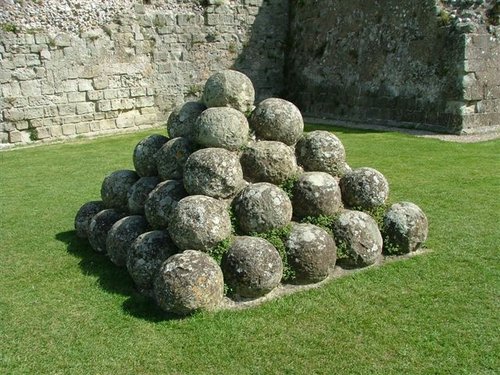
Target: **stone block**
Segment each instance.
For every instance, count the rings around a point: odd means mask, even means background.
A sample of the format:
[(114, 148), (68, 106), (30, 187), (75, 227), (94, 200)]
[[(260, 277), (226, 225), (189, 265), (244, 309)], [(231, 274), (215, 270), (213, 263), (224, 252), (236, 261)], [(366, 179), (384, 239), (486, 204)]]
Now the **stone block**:
[(62, 134), (67, 136), (70, 135), (74, 135), (76, 132), (76, 128), (74, 124), (65, 124), (61, 126), (62, 130)]
[(30, 119), (43, 118), (44, 116), (44, 108), (42, 107), (29, 107), (24, 109), (25, 119), (32, 120)]
[(97, 103), (97, 111), (101, 112), (105, 112), (113, 110), (112, 109), (110, 100), (99, 100)]
[(38, 140), (49, 138), (51, 137), (51, 135), (48, 129), (44, 127), (39, 127), (41, 128), (34, 129), (34, 137)]
[(33, 36), (35, 36), (35, 43), (38, 44), (47, 44), (49, 40), (48, 39), (47, 35), (39, 33), (37, 33)]
[(42, 81), (41, 85), (41, 89), (42, 95), (51, 95), (55, 93), (55, 89), (53, 84), (50, 84), (47, 82)]
[(82, 102), (83, 102), (86, 100), (86, 96), (85, 92), (68, 92), (67, 94), (67, 98), (69, 103)]
[(52, 137), (56, 138), (57, 137), (61, 137), (62, 135), (62, 127), (60, 126), (51, 126), (49, 129), (51, 136)]
[(11, 81), (12, 79), (12, 75), (10, 71), (4, 70), (0, 70), (0, 83), (7, 83)]
[(76, 112), (76, 105), (74, 104), (63, 104), (56, 106), (58, 107), (59, 115), (62, 116), (74, 115)]
[(15, 128), (18, 130), (27, 130), (29, 128), (30, 124), (30, 122), (26, 121), (17, 121), (19, 122), (15, 122)]
[(8, 134), (8, 139), (9, 143), (18, 143), (22, 142), (22, 136), (21, 132), (14, 130), (15, 131), (10, 131)]
[(147, 91), (145, 87), (134, 87), (130, 88), (130, 95), (131, 97), (135, 97), (146, 96)]
[(98, 121), (94, 121), (89, 123), (90, 128), (90, 132), (97, 132), (101, 130), (100, 122)]
[(19, 68), (15, 69), (12, 73), (12, 77), (13, 77), (20, 81), (33, 80), (36, 76), (36, 74), (33, 68), (26, 68), (22, 67), (24, 68)]
[(6, 83), (1, 85), (3, 97), (12, 97), (21, 96), (21, 91), (20, 86), (18, 82), (12, 82), (10, 83)]
[(87, 114), (94, 113), (95, 111), (95, 104), (92, 102), (86, 102), (82, 103), (77, 103), (76, 108), (76, 113), (79, 114)]
[(39, 54), (45, 47), (41, 45), (35, 44), (34, 45), (30, 45), (30, 52), (35, 54)]
[(95, 101), (102, 100), (104, 97), (104, 95), (102, 91), (97, 91), (93, 90), (91, 91), (87, 91), (86, 96), (87, 100), (91, 101)]
[(108, 77), (104, 76), (101, 76), (93, 78), (93, 86), (95, 90), (107, 89), (105, 88), (107, 88), (109, 84), (109, 80)]
[(23, 120), (25, 119), (25, 114), (23, 109), (11, 108), (9, 109), (4, 109), (3, 114), (4, 119), (8, 121), (14, 121), (12, 122)]
[(100, 120), (99, 122), (101, 130), (108, 130), (115, 129), (116, 127), (116, 120), (114, 119), (103, 119), (105, 120)]
[[(44, 119), (38, 118), (34, 119), (29, 120), (29, 128), (38, 128), (44, 126)], [(20, 128), (19, 130), (21, 130)]]
[(57, 106), (53, 105), (49, 106), (44, 107), (44, 116), (47, 117), (53, 117), (57, 116), (58, 112), (58, 110)]
[(129, 112), (124, 112), (119, 115), (116, 120), (116, 124), (117, 128), (125, 128), (134, 127), (135, 125), (135, 116), (140, 113), (137, 111), (127, 111)]
[(93, 80), (85, 79), (80, 79), (78, 82), (78, 90), (81, 91), (88, 91), (93, 90), (92, 81)]
[(90, 123), (88, 122), (83, 122), (85, 123), (80, 123), (76, 124), (76, 133), (78, 134), (82, 134), (90, 132)]
[(61, 86), (62, 90), (62, 92), (77, 92), (78, 90), (78, 81), (75, 79), (70, 79), (62, 82)]
[(53, 44), (58, 47), (67, 47), (71, 46), (71, 38), (69, 34), (65, 34), (61, 33), (62, 34), (58, 34), (53, 40)]
[(29, 80), (25, 81), (21, 81), (20, 83), (21, 91), (24, 96), (40, 96), (42, 95), (41, 88), (41, 84), (40, 80)]
[(154, 97), (140, 97), (135, 99), (135, 103), (136, 107), (149, 107), (154, 106), (155, 102), (154, 101)]
[(28, 67), (31, 66), (37, 66), (41, 65), (40, 56), (37, 54), (27, 54), (26, 57), (26, 64)]

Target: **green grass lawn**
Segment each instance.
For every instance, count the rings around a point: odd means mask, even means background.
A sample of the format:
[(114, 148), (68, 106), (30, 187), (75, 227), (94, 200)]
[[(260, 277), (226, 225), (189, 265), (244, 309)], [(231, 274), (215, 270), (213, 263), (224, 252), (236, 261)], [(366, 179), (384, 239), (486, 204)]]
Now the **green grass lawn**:
[(87, 201), (99, 198), (100, 184), (106, 174), (117, 169), (132, 168), (132, 152), (136, 143), (149, 133), (144, 133), (0, 152), (0, 374), (496, 374), (500, 369), (500, 141), (471, 144), (448, 143), (400, 134), (332, 129), (345, 145), (351, 167), (370, 166), (385, 174), (391, 186), (390, 201), (411, 200), (426, 212), (430, 222), (429, 253), (410, 259), (367, 270), (332, 282), (321, 289), (295, 294), (251, 310), (200, 314), (184, 319), (168, 319), (153, 304), (136, 293), (132, 282), (124, 270), (118, 269), (73, 234), (73, 220), (78, 208)]

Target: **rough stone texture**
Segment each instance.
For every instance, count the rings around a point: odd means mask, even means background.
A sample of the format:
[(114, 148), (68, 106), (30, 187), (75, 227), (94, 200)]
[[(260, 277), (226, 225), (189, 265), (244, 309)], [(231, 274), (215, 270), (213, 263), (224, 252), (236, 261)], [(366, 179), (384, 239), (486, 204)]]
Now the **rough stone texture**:
[(339, 183), (342, 193), (342, 198), (346, 206), (353, 208), (364, 210), (367, 210), (382, 206), (387, 200), (389, 193), (389, 186), (387, 181), (383, 174), (372, 168), (365, 167), (355, 169), (343, 176)]
[(242, 168), (237, 154), (220, 148), (205, 148), (197, 151), (190, 155), (185, 165), (184, 172), (184, 186), (187, 192), (192, 195), (204, 195), (216, 198), (228, 198), (235, 195), (244, 185)]
[(416, 205), (410, 202), (400, 202), (392, 205), (385, 214), (383, 219), (382, 232), (384, 243), (384, 253), (395, 254), (408, 253), (416, 250), (426, 241), (428, 233), (428, 221), (424, 212)]
[(128, 208), (130, 213), (134, 215), (144, 215), (144, 205), (148, 197), (150, 192), (160, 183), (160, 179), (156, 176), (151, 176), (149, 177), (141, 177), (130, 189), (128, 195)]
[(157, 134), (153, 134), (140, 141), (136, 146), (133, 153), (133, 162), (136, 172), (142, 177), (151, 176), (155, 176), (158, 174), (155, 156), (158, 151), (168, 140), (168, 138), (162, 135)]
[(289, 264), (295, 273), (295, 277), (293, 281), (300, 283), (311, 283), (318, 282), (328, 277), (336, 262), (336, 246), (332, 236), (323, 229), (317, 226), (310, 224), (301, 224), (293, 223), (291, 231), (285, 242), (285, 247)]
[(135, 171), (129, 170), (117, 170), (104, 178), (101, 188), (101, 198), (104, 204), (108, 208), (113, 208), (125, 211), (128, 209), (128, 193), (132, 186), (139, 180), (139, 176)]
[(75, 231), (77, 236), (81, 238), (87, 238), (89, 230), (90, 222), (93, 216), (105, 209), (104, 205), (102, 201), (90, 201), (81, 206), (77, 213), (75, 217), (74, 224)]
[(205, 84), (203, 94), (203, 102), (208, 107), (230, 107), (244, 113), (249, 113), (253, 108), (255, 97), (255, 90), (251, 80), (243, 73), (233, 70), (223, 70), (212, 75)]
[(249, 185), (236, 197), (233, 203), (235, 215), (240, 228), (245, 234), (249, 234), (253, 232), (261, 233), (273, 229), (280, 228), (288, 224), (292, 217), (292, 204), (286, 193), (278, 187), (269, 183), (264, 182)]
[(178, 106), (172, 111), (168, 119), (167, 126), (168, 133), (171, 138), (183, 137), (190, 140), (194, 140), (195, 123), (197, 119), (206, 108), (204, 104), (200, 102), (195, 102), (191, 101)]
[(374, 264), (378, 259), (382, 253), (382, 249), (383, 243), (381, 234), (374, 219), (364, 212), (347, 210), (342, 212), (333, 225), (334, 238), (337, 246), (344, 255), (346, 257), (338, 260), (347, 266), (360, 267), (368, 266)]
[(192, 249), (203, 251), (207, 251), (218, 244), (221, 241), (229, 237), (231, 233), (231, 223), (228, 208), (224, 203), (213, 198), (201, 195), (191, 195), (180, 200), (171, 215), (171, 220), (168, 229), (170, 235), (175, 244), (182, 250)]
[(240, 159), (245, 179), (252, 182), (269, 182), (278, 185), (295, 176), (298, 172), (297, 164), (293, 149), (281, 142), (273, 141), (260, 141), (251, 144), (245, 148)]
[(301, 219), (309, 216), (313, 217), (322, 215), (331, 216), (338, 212), (342, 207), (342, 200), (341, 191), (336, 179), (329, 174), (322, 172), (307, 172), (299, 176), (294, 186), (292, 192), (292, 197), (293, 213), (294, 217)]
[(182, 181), (170, 180), (162, 182), (155, 187), (148, 196), (144, 205), (144, 209), (146, 218), (152, 227), (156, 229), (167, 228), (169, 224), (172, 212), (175, 208), (181, 199), (187, 196), (187, 193), (184, 188)]
[(249, 124), (244, 114), (233, 108), (221, 107), (214, 107), (206, 110), (199, 116), (196, 122), (195, 138), (195, 142), (205, 147), (219, 147), (234, 151), (240, 149), (248, 143), (249, 133)]
[(280, 98), (269, 98), (261, 102), (257, 105), (250, 118), (250, 126), (255, 132), (258, 138), (265, 140), (278, 141), (282, 142), (288, 145), (294, 145), (301, 136), (304, 129), (304, 123), (299, 109), (292, 103)]
[(186, 138), (179, 137), (169, 140), (156, 154), (156, 160), (159, 177), (163, 180), (178, 179), (182, 179), (184, 166), (189, 156), (194, 150), (194, 145)]
[(223, 257), (221, 266), (226, 284), (232, 289), (233, 293), (241, 297), (252, 298), (263, 296), (278, 286), (283, 275), (283, 265), (280, 254), (272, 244), (262, 238), (242, 236), (234, 238), (233, 242)]
[(199, 310), (213, 310), (221, 303), (224, 291), (224, 283), (222, 271), (216, 262), (208, 255), (199, 251), (187, 250), (182, 253), (174, 255), (164, 262), (155, 281), (154, 290), (157, 303), (164, 310), (170, 313), (181, 315), (187, 315)]
[(106, 240), (108, 232), (115, 223), (122, 218), (126, 216), (126, 213), (113, 209), (105, 209), (96, 214), (91, 220), (89, 226), (88, 235), (88, 239), (91, 246), (96, 252), (106, 253)]
[(125, 267), (131, 244), (133, 243), (138, 236), (150, 230), (149, 225), (145, 218), (139, 215), (135, 215), (122, 218), (115, 223), (113, 225), (109, 231), (106, 238), (106, 245), (107, 253), (111, 261), (116, 265), (120, 267)]

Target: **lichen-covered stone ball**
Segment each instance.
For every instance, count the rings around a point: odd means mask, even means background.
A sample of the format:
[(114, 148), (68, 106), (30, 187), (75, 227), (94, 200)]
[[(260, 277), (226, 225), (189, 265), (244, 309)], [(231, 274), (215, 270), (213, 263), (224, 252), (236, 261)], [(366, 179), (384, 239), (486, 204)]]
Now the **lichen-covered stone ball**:
[(150, 192), (160, 183), (159, 177), (155, 176), (150, 176), (148, 177), (142, 177), (133, 185), (129, 191), (128, 196), (128, 208), (130, 213), (134, 215), (144, 215), (144, 206), (145, 202), (148, 197)]
[(144, 206), (145, 215), (152, 228), (157, 229), (166, 229), (169, 223), (171, 214), (180, 200), (188, 195), (184, 188), (182, 181), (174, 180), (168, 180), (160, 183), (151, 191), (146, 200)]
[(222, 271), (219, 266), (212, 257), (202, 252), (193, 250), (187, 250), (182, 253), (174, 255), (169, 258), (163, 263), (155, 280), (154, 287), (154, 292), (157, 303), (165, 311), (173, 314), (182, 315), (187, 315), (200, 310), (214, 310), (219, 306), (222, 301), (224, 292), (224, 283)]
[(223, 70), (211, 76), (207, 81), (204, 87), (203, 96), (203, 102), (208, 107), (231, 107), (243, 113), (249, 113), (253, 108), (255, 97), (255, 91), (251, 80), (243, 73), (232, 70)]
[(390, 254), (399, 254), (408, 253), (417, 250), (426, 241), (428, 234), (428, 221), (426, 215), (416, 204), (409, 202), (400, 202), (392, 205), (386, 212), (383, 218), (382, 232), (384, 243), (384, 252)]
[(293, 223), (290, 233), (285, 241), (285, 246), (288, 262), (295, 274), (294, 281), (298, 283), (313, 283), (321, 281), (328, 277), (336, 262), (336, 246), (332, 236), (323, 229), (317, 226), (310, 224), (303, 224)]
[(104, 204), (108, 208), (113, 208), (124, 211), (128, 210), (128, 193), (131, 188), (140, 178), (136, 172), (131, 170), (118, 170), (105, 177), (101, 186), (101, 198)]
[(87, 238), (89, 229), (90, 222), (93, 216), (105, 209), (104, 205), (102, 201), (90, 201), (81, 206), (77, 213), (75, 217), (74, 224), (76, 235), (81, 238)]
[(184, 186), (187, 192), (192, 195), (205, 195), (216, 198), (227, 198), (235, 195), (244, 185), (243, 173), (238, 154), (221, 148), (206, 148), (197, 151), (191, 154), (185, 164), (184, 169)]
[(233, 202), (234, 212), (240, 229), (246, 234), (254, 232), (260, 233), (286, 226), (291, 221), (292, 215), (292, 204), (287, 194), (280, 188), (270, 183), (263, 182), (250, 185), (243, 189)]
[(233, 293), (242, 297), (251, 298), (264, 296), (278, 286), (283, 276), (283, 265), (280, 254), (273, 245), (266, 240), (258, 237), (240, 236), (242, 237), (235, 237), (227, 252), (224, 254), (221, 266), (223, 271), (225, 283), (232, 289)]
[(327, 216), (331, 216), (338, 212), (342, 207), (342, 200), (340, 188), (335, 178), (329, 174), (324, 172), (306, 172), (299, 176), (292, 189), (292, 201), (294, 217), (301, 219), (309, 216), (313, 217), (322, 215)]
[(193, 195), (184, 198), (179, 201), (171, 216), (171, 220), (168, 227), (169, 234), (177, 247), (182, 250), (192, 249), (206, 252), (231, 235), (231, 222), (229, 212), (227, 205), (223, 202), (207, 196), (201, 195)]
[(155, 158), (155, 155), (160, 148), (168, 141), (168, 138), (162, 135), (157, 134), (153, 134), (141, 140), (136, 146), (133, 153), (133, 159), (134, 167), (139, 176), (144, 177), (149, 176), (153, 176), (157, 175), (157, 170)]
[(183, 173), (184, 165), (190, 155), (194, 150), (194, 144), (186, 138), (179, 137), (170, 140), (156, 153), (156, 158), (158, 173), (161, 180), (179, 179), (183, 179)]
[(198, 117), (207, 107), (202, 102), (187, 102), (182, 105), (175, 108), (169, 116), (167, 123), (167, 128), (169, 136), (172, 138), (182, 137), (192, 141), (194, 139), (195, 123)]
[(88, 238), (90, 244), (93, 249), (98, 252), (106, 253), (106, 241), (107, 235), (112, 226), (118, 221), (127, 215), (124, 212), (113, 209), (105, 209), (96, 214), (91, 220), (89, 225)]
[(260, 141), (251, 144), (245, 148), (241, 156), (241, 163), (245, 179), (252, 182), (269, 182), (278, 185), (293, 177), (297, 174), (297, 165), (294, 151), (284, 143), (275, 141)]
[(341, 189), (343, 202), (349, 207), (363, 210), (376, 208), (385, 204), (389, 194), (389, 185), (383, 174), (372, 168), (365, 167), (355, 169), (343, 176), (340, 180), (339, 184)]
[(374, 264), (378, 259), (382, 253), (382, 236), (374, 219), (369, 215), (363, 212), (346, 210), (335, 220), (332, 226), (335, 241), (340, 254), (342, 254), (342, 263), (348, 266), (355, 267), (362, 267)]
[(120, 267), (126, 266), (127, 257), (131, 245), (139, 235), (150, 230), (149, 224), (143, 216), (139, 215), (131, 215), (123, 218), (114, 223), (107, 235), (106, 242), (106, 247), (109, 258), (114, 264)]

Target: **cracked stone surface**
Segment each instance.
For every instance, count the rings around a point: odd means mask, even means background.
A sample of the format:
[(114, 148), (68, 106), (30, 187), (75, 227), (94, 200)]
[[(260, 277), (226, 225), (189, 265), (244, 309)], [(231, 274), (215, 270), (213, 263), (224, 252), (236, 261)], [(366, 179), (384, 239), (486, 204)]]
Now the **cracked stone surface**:
[(160, 179), (156, 176), (151, 176), (147, 177), (141, 177), (130, 189), (128, 193), (128, 208), (130, 213), (136, 215), (144, 215), (144, 205), (148, 197), (150, 192), (160, 183)]
[(195, 124), (197, 119), (200, 115), (207, 108), (202, 102), (187, 102), (182, 105), (175, 108), (174, 109), (169, 116), (167, 123), (167, 129), (171, 138), (183, 137), (189, 139), (190, 141), (194, 140), (195, 134)]
[(131, 215), (123, 218), (114, 223), (107, 235), (106, 240), (106, 247), (109, 258), (114, 264), (120, 267), (126, 266), (126, 264), (128, 253), (133, 242), (141, 234), (150, 230), (149, 224), (143, 216), (139, 215)]
[(136, 172), (142, 177), (151, 176), (155, 176), (158, 174), (157, 169), (155, 156), (158, 151), (168, 140), (168, 138), (162, 135), (157, 134), (153, 134), (141, 140), (136, 146), (133, 153), (133, 162)]
[(184, 188), (182, 181), (174, 180), (168, 180), (160, 183), (151, 191), (146, 200), (144, 206), (145, 215), (152, 228), (157, 229), (165, 229), (168, 227), (172, 213), (180, 200), (188, 195)]
[(128, 211), (128, 193), (131, 188), (140, 178), (136, 172), (131, 170), (118, 170), (105, 177), (101, 186), (101, 198), (104, 204), (108, 208), (114, 208), (119, 210)]
[(97, 252), (106, 253), (106, 240), (108, 232), (115, 223), (122, 218), (126, 216), (125, 212), (112, 209), (105, 209), (96, 214), (91, 220), (89, 225), (88, 238), (90, 244), (93, 249)]

